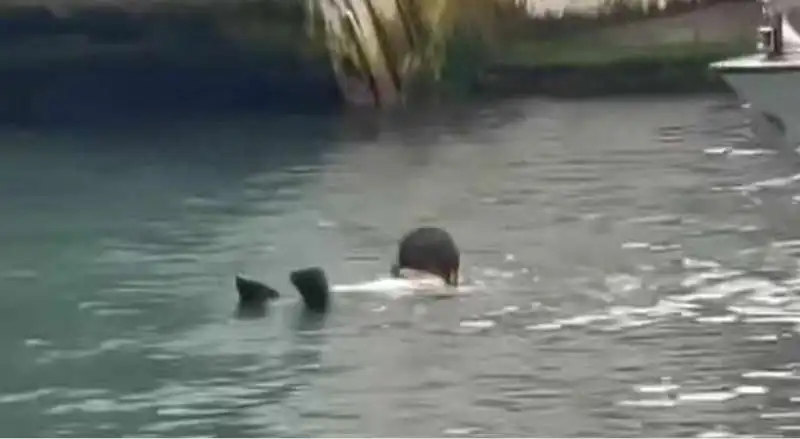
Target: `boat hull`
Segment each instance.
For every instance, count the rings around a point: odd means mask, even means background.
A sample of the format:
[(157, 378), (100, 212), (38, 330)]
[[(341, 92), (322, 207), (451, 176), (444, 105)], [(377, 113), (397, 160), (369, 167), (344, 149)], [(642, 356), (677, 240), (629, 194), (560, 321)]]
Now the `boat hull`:
[(773, 134), (777, 132), (783, 135), (793, 148), (800, 143), (800, 56), (797, 61), (789, 60), (764, 61), (760, 55), (743, 58), (723, 61), (712, 65), (712, 69), (718, 72), (742, 100), (749, 104), (750, 110), (758, 120), (755, 128), (757, 133), (766, 129)]

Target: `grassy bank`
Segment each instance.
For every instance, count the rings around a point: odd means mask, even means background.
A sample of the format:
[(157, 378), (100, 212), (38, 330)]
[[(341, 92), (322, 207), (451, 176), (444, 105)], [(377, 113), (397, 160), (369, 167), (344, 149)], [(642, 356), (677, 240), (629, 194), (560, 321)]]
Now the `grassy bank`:
[(535, 94), (557, 96), (592, 96), (614, 94), (682, 93), (720, 91), (727, 90), (727, 85), (707, 68), (710, 62), (755, 50), (752, 41), (735, 41), (727, 43), (693, 42), (671, 43), (643, 46), (625, 46), (586, 38), (582, 39), (519, 43), (510, 47), (496, 58), (479, 76), (474, 83), (474, 90), (482, 93), (507, 95), (522, 94)]

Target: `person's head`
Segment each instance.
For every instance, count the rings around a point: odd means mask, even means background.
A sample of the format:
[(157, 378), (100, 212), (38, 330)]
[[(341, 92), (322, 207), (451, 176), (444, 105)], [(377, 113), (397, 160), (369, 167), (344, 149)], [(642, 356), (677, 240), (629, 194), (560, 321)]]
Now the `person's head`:
[(458, 274), (460, 266), (460, 254), (459, 250), (450, 234), (443, 229), (432, 227), (420, 227), (409, 232), (400, 240), (395, 269), (407, 268), (427, 272), (439, 276), (451, 285), (458, 285)]

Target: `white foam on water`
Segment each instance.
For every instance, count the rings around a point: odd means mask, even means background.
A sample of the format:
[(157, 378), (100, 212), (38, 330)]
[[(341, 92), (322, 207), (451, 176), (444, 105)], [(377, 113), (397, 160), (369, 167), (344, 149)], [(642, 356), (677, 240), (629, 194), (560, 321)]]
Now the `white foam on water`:
[(586, 315), (581, 315), (569, 318), (561, 319), (555, 322), (561, 327), (577, 327), (586, 326), (593, 322), (604, 321), (610, 318), (608, 315), (600, 314), (588, 314)]
[(746, 278), (739, 278), (728, 281), (701, 287), (696, 290), (692, 293), (685, 295), (682, 299), (686, 301), (709, 300), (718, 300), (725, 299), (732, 296), (746, 292), (766, 288), (773, 288), (775, 285), (771, 282), (762, 279)]
[(779, 426), (773, 427), (776, 429), (782, 431), (800, 431), (800, 425), (782, 425), (784, 426)]
[(493, 327), (497, 324), (494, 321), (485, 319), (480, 320), (465, 320), (460, 322), (459, 326), (463, 328), (474, 329), (488, 329)]
[(673, 398), (666, 397), (653, 399), (625, 400), (618, 403), (618, 405), (631, 407), (648, 408), (664, 408), (675, 407), (682, 404), (703, 403), (720, 403), (729, 401), (738, 397), (738, 393), (726, 391), (719, 391), (715, 392), (699, 392), (680, 394)]
[(25, 346), (32, 347), (41, 347), (48, 346), (52, 345), (52, 342), (42, 339), (34, 338), (30, 338), (32, 339), (26, 339), (24, 342)]
[(682, 315), (687, 311), (693, 311), (702, 308), (701, 305), (685, 301), (669, 299), (662, 299), (654, 306), (648, 310), (648, 315), (652, 316), (656, 316), (672, 314), (678, 314)]
[(704, 149), (704, 153), (708, 155), (716, 155), (739, 156), (754, 156), (771, 155), (776, 153), (776, 151), (769, 150), (763, 149), (738, 149), (730, 147), (717, 147), (715, 148), (708, 148)]
[(760, 413), (759, 416), (763, 419), (777, 419), (796, 418), (800, 418), (800, 412), (795, 411), (793, 412), (770, 412)]
[(740, 395), (760, 395), (768, 393), (769, 388), (764, 386), (750, 385), (743, 385), (735, 388), (733, 391)]
[(746, 340), (755, 341), (775, 341), (779, 338), (777, 334), (765, 334), (761, 335), (755, 335), (746, 337)]
[(462, 427), (464, 428), (448, 428), (443, 431), (443, 435), (454, 436), (458, 436), (463, 437), (472, 434), (474, 434), (480, 431), (478, 428)]
[(783, 187), (800, 180), (800, 173), (789, 176), (767, 179), (749, 184), (735, 187), (735, 190), (740, 190), (746, 192), (751, 192), (768, 188), (776, 188)]
[(336, 222), (328, 220), (323, 219), (319, 219), (317, 223), (317, 227), (321, 229), (332, 229), (337, 227), (338, 225)]
[(593, 327), (605, 331), (617, 331), (625, 329), (640, 327), (656, 323), (669, 316), (690, 317), (696, 317), (697, 313), (692, 310), (702, 307), (693, 303), (675, 301), (670, 299), (662, 299), (655, 305), (650, 307), (620, 306), (610, 306), (599, 312), (590, 313), (557, 319), (550, 322), (539, 323), (526, 326), (526, 330), (541, 331), (551, 331), (566, 328)]
[(749, 300), (759, 304), (771, 306), (778, 306), (790, 303), (793, 299), (788, 296), (788, 289), (784, 287), (776, 286), (776, 288), (772, 290), (757, 291), (756, 293), (749, 297)]
[(744, 322), (754, 324), (764, 324), (787, 323), (800, 323), (800, 315), (777, 315), (773, 316), (746, 317)]
[(642, 280), (634, 276), (626, 274), (613, 274), (606, 277), (605, 282), (606, 287), (614, 294), (624, 294), (639, 290), (642, 288)]
[(733, 323), (739, 320), (739, 317), (735, 314), (726, 314), (728, 315), (713, 316), (697, 317), (696, 320), (699, 323), (722, 324), (727, 323)]
[(795, 239), (797, 240), (790, 240), (776, 241), (772, 243), (771, 244), (772, 247), (780, 249), (787, 248), (800, 248), (800, 240)]
[(800, 277), (795, 277), (790, 279), (789, 279), (782, 282), (784, 286), (791, 290), (791, 289), (795, 288), (800, 287)]
[(491, 311), (485, 313), (486, 316), (493, 317), (497, 317), (513, 313), (519, 311), (519, 307), (517, 306), (509, 305), (511, 306), (506, 306), (499, 310)]
[(649, 315), (653, 308), (645, 307), (621, 306), (612, 306), (608, 308), (607, 315), (614, 317), (622, 317), (636, 315)]
[(657, 322), (657, 319), (636, 319), (627, 318), (623, 319), (618, 319), (615, 323), (601, 329), (608, 331), (617, 331), (625, 329), (641, 327)]
[(681, 394), (678, 396), (678, 400), (682, 402), (724, 402), (735, 398), (739, 396), (737, 393), (728, 391), (717, 391), (715, 392), (701, 392)]
[(8, 393), (0, 395), (0, 404), (13, 404), (21, 402), (34, 401), (38, 399), (49, 395), (55, 393), (55, 389), (39, 389), (32, 391), (28, 392), (12, 393)]
[(628, 221), (629, 223), (638, 224), (653, 224), (676, 223), (681, 222), (681, 217), (674, 215), (654, 215), (652, 216), (648, 216), (633, 218)]
[(681, 282), (681, 286), (685, 288), (692, 288), (711, 281), (717, 281), (729, 279), (743, 274), (743, 272), (736, 270), (717, 270), (715, 271), (701, 272), (688, 276)]
[(705, 260), (689, 258), (683, 258), (682, 264), (685, 268), (690, 269), (698, 269), (703, 268), (714, 269), (722, 267), (718, 262), (711, 260)]
[(723, 426), (717, 426), (712, 430), (701, 433), (696, 436), (698, 438), (709, 438), (707, 439), (716, 438), (741, 438), (752, 437), (750, 436), (744, 436), (736, 434), (731, 431)]
[(678, 389), (681, 387), (677, 384), (674, 384), (669, 377), (663, 377), (660, 384), (644, 384), (635, 386), (636, 391), (640, 393), (667, 393)]
[(760, 370), (756, 371), (752, 371), (743, 373), (741, 377), (748, 379), (785, 379), (794, 380), (800, 378), (800, 377), (796, 376), (793, 371), (765, 370)]
[(648, 249), (655, 253), (664, 253), (681, 249), (683, 247), (679, 244), (651, 244)]
[(675, 407), (679, 404), (676, 400), (668, 399), (644, 399), (642, 400), (627, 400), (621, 401), (617, 404), (621, 406), (643, 408), (664, 408)]
[(728, 310), (737, 314), (745, 316), (771, 316), (783, 314), (787, 312), (780, 309), (772, 307), (758, 306), (742, 306), (732, 305), (727, 307)]
[(517, 274), (513, 271), (507, 270), (502, 270), (494, 268), (485, 268), (482, 273), (483, 275), (489, 278), (494, 278), (509, 279), (513, 278)]
[(551, 322), (549, 323), (543, 323), (539, 324), (529, 325), (525, 327), (526, 330), (537, 331), (552, 331), (560, 329), (564, 326), (557, 322)]

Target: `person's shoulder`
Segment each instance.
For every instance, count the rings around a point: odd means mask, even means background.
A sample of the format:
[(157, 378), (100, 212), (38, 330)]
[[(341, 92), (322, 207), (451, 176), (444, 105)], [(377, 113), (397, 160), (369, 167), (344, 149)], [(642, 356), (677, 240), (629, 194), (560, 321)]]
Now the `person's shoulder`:
[(407, 281), (414, 294), (419, 296), (443, 298), (450, 297), (460, 296), (468, 293), (467, 289), (450, 285), (441, 278), (435, 275), (411, 269), (400, 269), (399, 277)]

